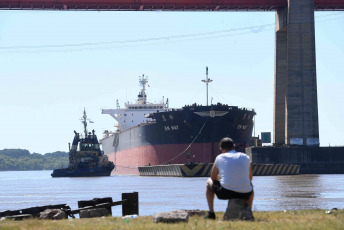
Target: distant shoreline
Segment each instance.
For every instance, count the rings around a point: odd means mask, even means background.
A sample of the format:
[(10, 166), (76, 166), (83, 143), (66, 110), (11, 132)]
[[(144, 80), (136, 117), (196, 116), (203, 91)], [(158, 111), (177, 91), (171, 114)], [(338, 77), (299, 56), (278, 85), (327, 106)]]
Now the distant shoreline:
[(31, 153), (27, 150), (23, 149), (4, 149), (0, 151), (0, 171), (19, 171), (42, 170), (51, 170), (56, 168), (60, 168), (64, 167), (68, 165), (68, 153), (59, 151), (51, 153), (47, 153), (43, 155), (38, 153)]

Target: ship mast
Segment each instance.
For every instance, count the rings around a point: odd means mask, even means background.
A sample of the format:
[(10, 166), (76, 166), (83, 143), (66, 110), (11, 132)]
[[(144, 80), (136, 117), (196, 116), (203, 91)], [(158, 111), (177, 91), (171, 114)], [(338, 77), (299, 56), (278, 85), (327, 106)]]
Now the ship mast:
[(143, 87), (141, 91), (143, 99), (143, 100), (142, 104), (146, 104), (146, 97), (145, 90), (145, 86), (148, 82), (148, 77), (145, 77), (143, 74), (142, 77), (139, 77), (139, 82), (142, 86)]
[(208, 67), (206, 67), (206, 79), (201, 81), (206, 83), (206, 101), (207, 103), (206, 103), (208, 107), (208, 82), (209, 83), (213, 81), (214, 80), (209, 79), (208, 76)]
[(85, 138), (87, 138), (87, 117), (86, 112), (84, 107), (84, 109), (83, 118), (82, 116), (83, 121), (82, 121), (84, 125), (84, 128)]

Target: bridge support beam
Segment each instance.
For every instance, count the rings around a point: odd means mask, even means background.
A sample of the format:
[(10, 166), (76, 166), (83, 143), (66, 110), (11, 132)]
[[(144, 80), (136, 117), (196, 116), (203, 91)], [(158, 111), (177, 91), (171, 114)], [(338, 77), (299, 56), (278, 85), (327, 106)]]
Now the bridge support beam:
[(314, 0), (288, 0), (288, 6), (282, 9), (276, 10), (275, 39), (275, 79), (274, 102), (274, 143), (277, 145), (289, 144), (304, 145), (319, 145), (318, 111), (317, 98), (316, 68), (315, 47), (314, 10)]

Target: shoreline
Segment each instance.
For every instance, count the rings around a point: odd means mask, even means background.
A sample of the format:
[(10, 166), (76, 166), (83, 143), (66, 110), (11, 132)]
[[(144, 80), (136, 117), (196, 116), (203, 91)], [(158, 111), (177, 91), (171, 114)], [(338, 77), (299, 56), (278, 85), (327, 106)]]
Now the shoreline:
[(216, 220), (206, 220), (201, 216), (190, 216), (188, 223), (153, 223), (153, 216), (140, 216), (134, 219), (122, 219), (122, 217), (111, 217), (91, 218), (79, 219), (49, 220), (27, 219), (22, 221), (4, 220), (0, 221), (0, 229), (4, 230), (15, 229), (41, 230), (60, 229), (76, 229), (80, 230), (96, 229), (100, 230), (115, 229), (137, 229), (141, 230), (146, 229), (213, 229), (253, 229), (257, 230), (274, 229), (342, 229), (344, 222), (344, 209), (333, 210), (317, 209), (312, 210), (278, 211), (271, 212), (265, 211), (252, 212), (256, 221), (222, 221), (223, 212), (216, 212)]

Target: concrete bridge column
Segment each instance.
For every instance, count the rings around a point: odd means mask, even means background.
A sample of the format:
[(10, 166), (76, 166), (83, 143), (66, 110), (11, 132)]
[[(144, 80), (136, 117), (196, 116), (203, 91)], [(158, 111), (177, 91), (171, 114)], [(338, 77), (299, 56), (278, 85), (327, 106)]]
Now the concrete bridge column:
[(286, 82), (288, 74), (287, 55), (287, 21), (288, 7), (276, 11), (275, 28), (275, 68), (274, 91), (274, 131), (273, 142), (279, 145), (283, 145), (285, 142), (285, 124), (286, 115), (285, 117), (286, 101)]
[(315, 46), (314, 11), (314, 0), (288, 0), (288, 7), (276, 11), (276, 31), (275, 35), (276, 39), (275, 52), (275, 93), (274, 116), (274, 143), (278, 145), (285, 144), (310, 145), (319, 145), (318, 111), (317, 100), (316, 69)]

